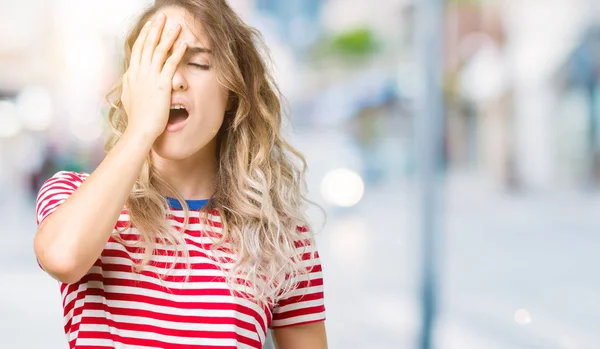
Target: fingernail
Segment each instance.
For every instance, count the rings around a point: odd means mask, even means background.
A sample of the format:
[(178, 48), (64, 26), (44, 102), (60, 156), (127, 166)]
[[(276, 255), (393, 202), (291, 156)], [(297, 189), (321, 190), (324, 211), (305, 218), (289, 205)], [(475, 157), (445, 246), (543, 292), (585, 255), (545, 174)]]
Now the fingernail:
[(144, 26), (145, 27), (149, 27), (147, 26), (151, 25), (152, 21), (150, 20), (146, 22)]
[(180, 26), (179, 23), (174, 23), (176, 24), (172, 25), (170, 30), (173, 31), (177, 30), (179, 27)]
[(158, 18), (162, 20), (163, 19), (165, 18), (165, 14), (164, 13), (160, 13), (158, 17)]

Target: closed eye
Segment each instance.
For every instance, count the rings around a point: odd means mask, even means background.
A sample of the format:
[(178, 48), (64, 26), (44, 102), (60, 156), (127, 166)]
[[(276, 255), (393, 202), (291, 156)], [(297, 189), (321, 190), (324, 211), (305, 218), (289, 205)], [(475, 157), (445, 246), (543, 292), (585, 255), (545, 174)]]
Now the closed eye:
[(191, 66), (201, 69), (206, 70), (210, 69), (210, 66), (208, 65), (199, 64), (195, 63), (187, 63)]

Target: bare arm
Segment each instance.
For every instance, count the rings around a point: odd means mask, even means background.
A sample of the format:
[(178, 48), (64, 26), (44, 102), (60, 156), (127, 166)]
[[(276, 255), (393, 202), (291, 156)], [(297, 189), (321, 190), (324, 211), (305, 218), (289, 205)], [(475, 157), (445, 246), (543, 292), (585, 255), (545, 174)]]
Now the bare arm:
[(91, 267), (100, 255), (111, 233), (150, 149), (152, 143), (132, 135), (124, 135), (99, 166), (63, 204), (40, 225), (34, 240), (34, 249), (39, 262), (48, 273), (61, 282), (70, 283), (78, 281)]
[(273, 330), (273, 338), (277, 349), (327, 349), (327, 343), (325, 325), (323, 321), (301, 325), (285, 327)]
[(67, 200), (40, 224), (34, 240), (34, 248), (39, 264), (52, 276), (63, 283), (72, 283), (81, 279), (99, 258), (129, 195), (155, 140), (163, 131), (167, 123), (171, 96), (171, 81), (177, 65), (185, 51), (185, 45), (180, 46), (166, 59), (166, 54), (178, 35), (181, 27), (174, 28), (161, 39), (161, 35), (164, 24), (164, 17), (160, 17), (153, 25), (145, 25), (133, 48), (130, 66), (124, 77), (122, 100), (129, 118), (126, 132), (98, 167)]

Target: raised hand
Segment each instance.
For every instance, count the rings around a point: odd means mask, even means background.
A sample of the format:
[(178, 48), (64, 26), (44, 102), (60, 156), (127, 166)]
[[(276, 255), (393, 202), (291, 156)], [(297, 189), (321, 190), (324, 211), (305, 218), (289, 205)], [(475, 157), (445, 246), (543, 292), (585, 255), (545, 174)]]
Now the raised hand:
[[(163, 14), (159, 14), (155, 20), (147, 22), (141, 31), (133, 46), (129, 68), (123, 76), (123, 86), (121, 99), (127, 114), (128, 125), (126, 131), (134, 133), (141, 133), (153, 141), (164, 132), (168, 121), (171, 101), (172, 83), (173, 76), (188, 46), (183, 42), (174, 48), (173, 45), (181, 31), (181, 27), (178, 23), (166, 29), (167, 33), (163, 35), (166, 18)], [(173, 48), (172, 54), (167, 59), (167, 53)]]

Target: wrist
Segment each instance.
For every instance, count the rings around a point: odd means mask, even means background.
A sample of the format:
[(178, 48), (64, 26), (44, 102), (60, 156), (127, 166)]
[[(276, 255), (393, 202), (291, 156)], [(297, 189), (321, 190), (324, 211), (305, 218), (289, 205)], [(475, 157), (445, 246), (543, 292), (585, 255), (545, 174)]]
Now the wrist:
[(149, 132), (134, 132), (127, 129), (120, 138), (127, 142), (131, 142), (131, 143), (141, 147), (148, 151), (151, 149), (154, 142), (157, 137)]

